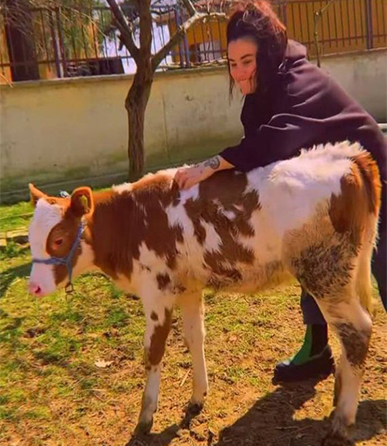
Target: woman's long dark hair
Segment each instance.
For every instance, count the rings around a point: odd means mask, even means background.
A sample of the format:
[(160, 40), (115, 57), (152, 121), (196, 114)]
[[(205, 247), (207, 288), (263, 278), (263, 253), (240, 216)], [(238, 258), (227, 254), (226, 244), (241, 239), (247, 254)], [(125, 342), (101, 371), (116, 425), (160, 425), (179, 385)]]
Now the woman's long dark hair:
[[(287, 37), (286, 28), (273, 10), (270, 4), (267, 0), (244, 0), (234, 2), (229, 13), (230, 15), (227, 27), (227, 44), (235, 40), (248, 37), (253, 39), (257, 44), (258, 49), (256, 59), (257, 68), (256, 77), (257, 92), (265, 96), (269, 92), (272, 81), (275, 77), (279, 66), (283, 61), (287, 44)], [(230, 68), (228, 63), (230, 81), (229, 90), (231, 96), (234, 86), (234, 81), (230, 74)]]

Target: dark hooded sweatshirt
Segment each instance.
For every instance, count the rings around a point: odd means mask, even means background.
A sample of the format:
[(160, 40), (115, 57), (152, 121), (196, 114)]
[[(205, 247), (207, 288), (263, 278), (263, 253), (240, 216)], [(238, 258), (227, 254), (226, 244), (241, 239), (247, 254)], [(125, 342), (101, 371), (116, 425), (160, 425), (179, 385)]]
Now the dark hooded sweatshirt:
[(333, 80), (329, 75), (307, 60), (305, 47), (295, 41), (289, 40), (284, 61), (280, 66), (267, 95), (263, 97), (259, 93), (246, 95), (240, 119), (244, 127), (245, 136), (237, 146), (229, 147), (219, 154), (238, 170), (246, 171), (298, 155), (301, 148), (310, 148), (316, 144), (348, 140), (352, 142), (358, 142), (373, 155), (379, 167), (383, 184), (382, 215), (383, 225), (385, 229), (386, 184), (387, 146), (386, 140), (374, 119)]

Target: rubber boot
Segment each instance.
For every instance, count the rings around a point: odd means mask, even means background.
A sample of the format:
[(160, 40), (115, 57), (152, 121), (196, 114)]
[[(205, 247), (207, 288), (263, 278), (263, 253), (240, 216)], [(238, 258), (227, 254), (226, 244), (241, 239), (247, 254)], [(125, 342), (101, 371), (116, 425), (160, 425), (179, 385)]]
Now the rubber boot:
[(328, 344), (328, 340), (327, 325), (307, 325), (304, 342), (301, 348), (293, 358), (285, 360), (277, 364), (274, 371), (273, 384), (294, 382), (312, 379), (324, 379), (334, 372), (334, 361), (331, 349)]

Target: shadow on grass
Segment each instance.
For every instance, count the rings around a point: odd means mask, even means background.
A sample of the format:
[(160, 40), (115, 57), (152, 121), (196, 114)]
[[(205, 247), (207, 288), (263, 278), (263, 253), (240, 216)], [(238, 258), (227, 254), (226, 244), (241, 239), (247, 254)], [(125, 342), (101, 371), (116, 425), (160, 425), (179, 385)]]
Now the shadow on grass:
[[(308, 418), (298, 420), (294, 418), (295, 412), (307, 401), (313, 397), (316, 392), (313, 385), (299, 385), (290, 387), (279, 387), (272, 393), (258, 401), (247, 413), (231, 426), (224, 429), (220, 434), (219, 441), (213, 446), (251, 446), (255, 445), (276, 446), (303, 446), (307, 445), (314, 446), (320, 445), (330, 426), (330, 421), (327, 417), (322, 420), (316, 420)], [(363, 401), (359, 405), (356, 427), (354, 438), (355, 442), (368, 440), (387, 429), (386, 410), (387, 400), (377, 400), (375, 401)]]
[(19, 278), (23, 278), (28, 276), (31, 268), (31, 262), (26, 263), (6, 270), (1, 273), (0, 290), (0, 298), (3, 297), (5, 293), (9, 287), (15, 280)]
[[(314, 386), (316, 382), (285, 387), (279, 387), (273, 392), (258, 400), (248, 411), (232, 425), (221, 431), (218, 442), (213, 442), (213, 434), (209, 431), (206, 446), (304, 446), (319, 446), (331, 423), (327, 417), (322, 420), (306, 419), (298, 420), (293, 418), (296, 411), (316, 394)], [(387, 429), (386, 411), (387, 407), (387, 400), (378, 400), (374, 401), (362, 401), (359, 406), (355, 435), (355, 442), (368, 440)], [(174, 424), (158, 434), (153, 434), (146, 436), (133, 436), (125, 446), (168, 446), (174, 438), (179, 436), (179, 429), (189, 428), (189, 421), (186, 416), (179, 425)]]

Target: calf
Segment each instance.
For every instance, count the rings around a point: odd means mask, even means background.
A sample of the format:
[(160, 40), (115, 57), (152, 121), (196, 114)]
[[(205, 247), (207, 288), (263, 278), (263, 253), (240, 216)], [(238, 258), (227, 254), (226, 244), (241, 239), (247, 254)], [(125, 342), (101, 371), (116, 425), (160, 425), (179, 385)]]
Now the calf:
[(375, 239), (381, 188), (376, 164), (359, 145), (344, 142), (303, 151), (300, 156), (245, 173), (224, 170), (189, 190), (179, 190), (174, 180), (175, 168), (148, 175), (136, 183), (113, 186), (110, 191), (93, 193), (88, 187), (80, 187), (68, 198), (49, 197), (30, 184), (32, 200), (36, 206), (29, 234), (33, 260), (29, 289), (36, 296), (47, 295), (60, 286), (71, 286), (71, 278), (89, 270), (99, 270), (110, 276), (119, 287), (141, 297), (146, 319), (145, 346), (145, 365), (147, 377), (137, 431), (149, 432), (157, 405), (162, 357), (170, 328), (173, 308), (176, 303), (182, 309), (184, 333), (193, 360), (193, 385), (192, 404), (201, 407), (208, 389), (208, 383), (203, 345), (204, 337), (202, 293), (203, 287), (236, 291), (255, 291), (294, 276), (315, 298), (327, 321), (338, 334), (342, 345), (342, 357), (336, 373), (335, 394), (336, 407), (331, 429), (323, 444), (346, 444), (348, 440), (348, 426), (355, 422), (359, 390), (373, 324), (369, 315), (371, 296), (370, 261)]

